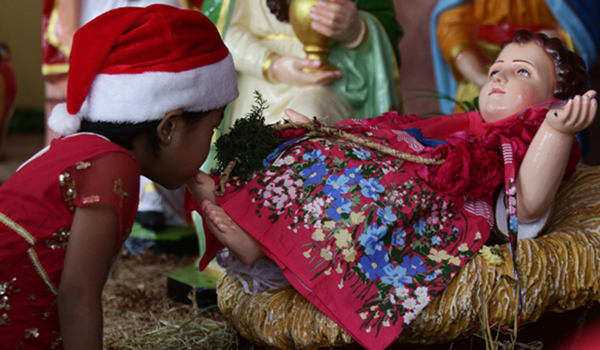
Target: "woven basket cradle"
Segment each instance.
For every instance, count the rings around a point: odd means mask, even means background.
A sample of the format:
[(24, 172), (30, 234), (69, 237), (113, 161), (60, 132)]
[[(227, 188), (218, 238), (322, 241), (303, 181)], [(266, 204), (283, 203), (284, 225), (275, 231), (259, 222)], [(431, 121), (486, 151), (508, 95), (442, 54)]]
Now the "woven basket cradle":
[[(517, 252), (517, 262), (521, 277), (522, 297), (522, 325), (534, 322), (545, 312), (561, 312), (575, 309), (591, 300), (600, 300), (599, 280), (600, 274), (600, 167), (594, 167), (579, 165), (574, 176), (562, 185), (557, 196), (554, 211), (544, 235), (535, 239), (520, 240)], [(518, 295), (515, 283), (509, 276), (513, 276), (513, 266), (508, 244), (499, 247), (504, 263), (495, 266), (478, 254), (462, 269), (442, 293), (435, 298), (398, 338), (397, 342), (424, 344), (444, 343), (468, 337), (482, 330), (481, 315), (486, 312), (490, 322), (509, 327), (513, 327), (518, 307)], [(291, 287), (267, 291), (252, 296), (244, 293), (241, 283), (234, 277), (223, 275), (219, 281), (217, 288), (219, 307), (225, 317), (230, 319), (241, 335), (259, 346), (277, 349), (318, 349), (323, 347), (348, 345), (355, 342), (350, 336)]]

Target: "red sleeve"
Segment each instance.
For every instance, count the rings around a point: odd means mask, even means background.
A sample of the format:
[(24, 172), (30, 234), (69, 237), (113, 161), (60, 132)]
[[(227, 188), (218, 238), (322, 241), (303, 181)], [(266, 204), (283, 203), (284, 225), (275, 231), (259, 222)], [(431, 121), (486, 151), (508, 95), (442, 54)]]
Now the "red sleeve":
[(99, 203), (109, 203), (117, 209), (120, 219), (120, 243), (129, 235), (134, 220), (139, 200), (139, 183), (140, 171), (137, 163), (129, 154), (118, 152), (112, 152), (76, 164), (69, 171), (74, 182), (76, 191), (74, 203), (76, 207), (84, 207), (88, 205)]

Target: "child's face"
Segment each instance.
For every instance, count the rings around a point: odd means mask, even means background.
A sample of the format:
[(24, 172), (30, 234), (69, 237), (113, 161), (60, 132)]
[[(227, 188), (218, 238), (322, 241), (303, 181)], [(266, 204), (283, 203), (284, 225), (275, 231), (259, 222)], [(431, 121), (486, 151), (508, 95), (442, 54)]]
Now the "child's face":
[(484, 121), (488, 123), (497, 121), (506, 118), (527, 108), (552, 98), (556, 80), (554, 63), (542, 47), (532, 41), (524, 45), (513, 43), (509, 44), (503, 49), (495, 63), (489, 69), (489, 81), (482, 87), (479, 97), (480, 112)]
[(220, 124), (222, 120), (225, 107), (212, 111), (193, 126), (193, 130), (189, 130), (182, 121), (179, 125), (184, 127), (178, 127), (172, 137), (173, 142), (171, 146), (167, 148), (163, 148), (163, 155), (164, 163), (159, 165), (162, 170), (162, 181), (155, 180), (163, 186), (169, 189), (175, 189), (182, 185), (194, 175), (195, 175), (208, 156), (214, 131)]

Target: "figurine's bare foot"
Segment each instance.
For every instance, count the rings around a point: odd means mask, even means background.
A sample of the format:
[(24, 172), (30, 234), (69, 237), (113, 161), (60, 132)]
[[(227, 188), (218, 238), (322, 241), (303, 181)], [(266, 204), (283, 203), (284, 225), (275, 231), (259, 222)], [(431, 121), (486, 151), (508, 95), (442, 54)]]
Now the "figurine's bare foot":
[(186, 182), (187, 187), (190, 192), (195, 199), (201, 204), (205, 199), (212, 203), (216, 203), (215, 193), (214, 195), (215, 184), (214, 180), (207, 174), (199, 170), (191, 179)]
[(202, 209), (207, 219), (206, 224), (218, 240), (226, 247), (245, 265), (252, 265), (256, 260), (264, 255), (261, 244), (242, 228), (219, 206), (206, 199), (201, 204)]
[(284, 112), (289, 119), (293, 122), (300, 123), (309, 123), (311, 120), (307, 117), (299, 113), (292, 109), (288, 109), (290, 108), (284, 110)]

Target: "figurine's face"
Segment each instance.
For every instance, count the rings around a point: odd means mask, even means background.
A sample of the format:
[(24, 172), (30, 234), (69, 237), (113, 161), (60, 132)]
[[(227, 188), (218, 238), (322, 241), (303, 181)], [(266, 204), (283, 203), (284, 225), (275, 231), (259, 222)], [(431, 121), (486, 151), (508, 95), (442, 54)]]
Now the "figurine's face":
[(510, 116), (532, 106), (552, 98), (556, 82), (554, 63), (542, 47), (532, 41), (524, 45), (513, 43), (509, 44), (503, 49), (495, 63), (489, 69), (489, 81), (482, 87), (479, 97), (480, 112), (484, 121), (488, 123), (497, 121)]

